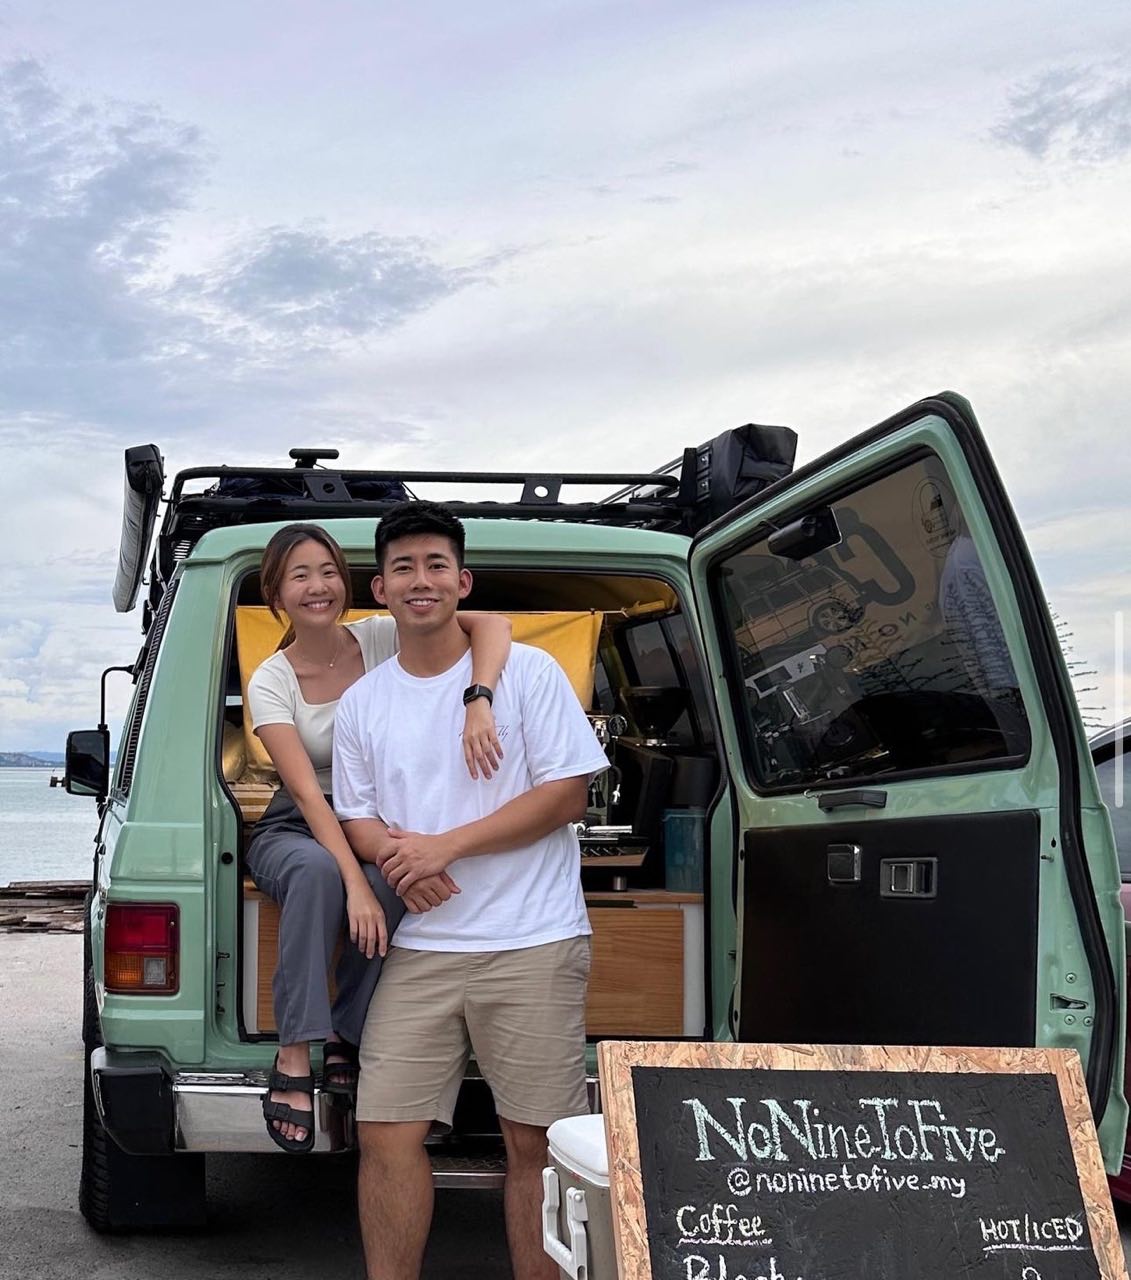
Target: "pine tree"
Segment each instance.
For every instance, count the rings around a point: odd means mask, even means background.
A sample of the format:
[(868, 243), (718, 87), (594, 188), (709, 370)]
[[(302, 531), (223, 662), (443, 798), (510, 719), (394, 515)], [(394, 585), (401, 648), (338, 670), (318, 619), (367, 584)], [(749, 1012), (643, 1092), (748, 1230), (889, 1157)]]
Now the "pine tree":
[(1102, 704), (1084, 703), (1082, 696), (1098, 692), (1098, 685), (1080, 683), (1098, 675), (1097, 670), (1088, 666), (1086, 661), (1076, 656), (1075, 648), (1072, 642), (1075, 633), (1069, 627), (1068, 622), (1049, 603), (1049, 607), (1054, 623), (1059, 644), (1062, 652), (1085, 729), (1090, 733), (1106, 727), (1108, 720), (1106, 706)]

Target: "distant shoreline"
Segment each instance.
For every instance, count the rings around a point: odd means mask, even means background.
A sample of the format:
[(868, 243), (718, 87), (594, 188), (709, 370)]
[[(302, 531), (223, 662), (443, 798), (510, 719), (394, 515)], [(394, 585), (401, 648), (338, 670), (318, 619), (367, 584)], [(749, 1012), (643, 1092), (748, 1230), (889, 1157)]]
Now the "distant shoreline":
[(18, 753), (0, 753), (0, 768), (36, 768), (48, 769), (60, 767), (63, 763), (62, 759), (56, 760), (47, 759)]

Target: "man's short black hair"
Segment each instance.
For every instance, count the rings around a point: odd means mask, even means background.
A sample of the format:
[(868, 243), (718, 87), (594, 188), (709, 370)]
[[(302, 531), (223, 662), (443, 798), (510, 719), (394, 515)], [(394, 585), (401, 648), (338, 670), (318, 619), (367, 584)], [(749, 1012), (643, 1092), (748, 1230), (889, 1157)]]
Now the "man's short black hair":
[(453, 544), (458, 569), (464, 568), (465, 532), (462, 523), (449, 509), (441, 504), (427, 501), (412, 501), (399, 504), (388, 511), (377, 525), (375, 533), (375, 554), (378, 573), (383, 573), (385, 556), (390, 543), (405, 537), (423, 534), (434, 534), (448, 538)]

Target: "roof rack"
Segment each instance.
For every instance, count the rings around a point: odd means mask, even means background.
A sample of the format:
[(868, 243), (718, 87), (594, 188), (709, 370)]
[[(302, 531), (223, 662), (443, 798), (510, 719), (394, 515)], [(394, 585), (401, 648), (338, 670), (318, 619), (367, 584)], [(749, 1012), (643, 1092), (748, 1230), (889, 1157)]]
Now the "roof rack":
[[(348, 471), (317, 464), (337, 459), (336, 449), (291, 448), (292, 467), (207, 466), (184, 469), (173, 478), (153, 556), (143, 630), (157, 605), (178, 561), (184, 558), (207, 531), (221, 527), (279, 521), (380, 518), (394, 505), (416, 497), (412, 486), (426, 485), (518, 488), (518, 497), (507, 499), (441, 499), (461, 518), (561, 521), (641, 528), (688, 534), (791, 469), (797, 436), (787, 428), (747, 426), (727, 432), (657, 471), (630, 473), (606, 472)], [(126, 450), (126, 486), (123, 534), (113, 600), (123, 613), (133, 607), (157, 517), (157, 500), (164, 487), (163, 461), (155, 445)], [(566, 487), (616, 486), (613, 492), (590, 500), (564, 501), (561, 490)]]

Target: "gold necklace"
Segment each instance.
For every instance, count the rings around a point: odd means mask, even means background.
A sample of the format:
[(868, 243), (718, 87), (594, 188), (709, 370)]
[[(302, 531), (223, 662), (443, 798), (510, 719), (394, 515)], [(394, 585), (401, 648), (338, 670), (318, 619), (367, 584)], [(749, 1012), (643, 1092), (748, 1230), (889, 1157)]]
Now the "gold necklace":
[(340, 627), (336, 627), (337, 633), (337, 644), (334, 657), (327, 663), (322, 663), (318, 662), (304, 654), (303, 659), (316, 666), (323, 665), (332, 670), (341, 655), (343, 646), (343, 634), (344, 628)]

